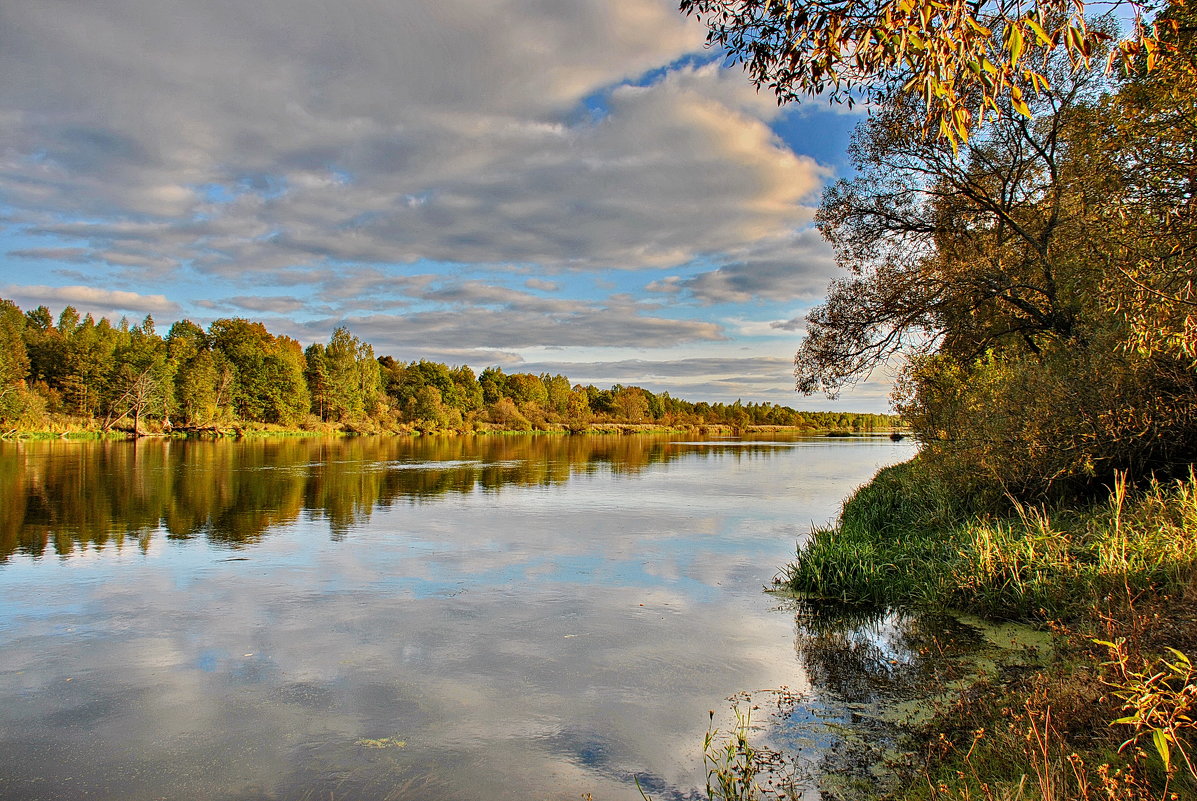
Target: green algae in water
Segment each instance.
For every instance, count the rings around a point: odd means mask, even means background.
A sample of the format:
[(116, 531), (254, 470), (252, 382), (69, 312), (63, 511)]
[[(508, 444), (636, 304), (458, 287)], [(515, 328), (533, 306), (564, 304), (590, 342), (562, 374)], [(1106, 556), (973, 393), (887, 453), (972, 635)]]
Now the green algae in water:
[(1042, 664), (1054, 652), (1053, 634), (1033, 626), (994, 621), (950, 612), (917, 612), (823, 603), (792, 599), (796, 630), (795, 647), (810, 682), (810, 691), (787, 712), (777, 714), (767, 737), (770, 746), (785, 752), (827, 799), (867, 797), (884, 794), (896, 782), (900, 766), (914, 764), (916, 735), (941, 710), (951, 705), (966, 688), (1010, 669)]

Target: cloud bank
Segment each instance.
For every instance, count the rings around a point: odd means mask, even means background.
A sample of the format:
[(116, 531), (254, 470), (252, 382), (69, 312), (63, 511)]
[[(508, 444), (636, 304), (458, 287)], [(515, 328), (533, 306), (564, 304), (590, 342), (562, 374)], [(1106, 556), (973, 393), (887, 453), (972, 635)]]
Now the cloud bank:
[(346, 0), (335, 5), (309, 0), (192, 3), (185, 0), (68, 0), (7, 8), (0, 41), (0, 126), (6, 145), (0, 168), (0, 188), (28, 231), (78, 243), (63, 258), (158, 270), (187, 265), (204, 272), (226, 273), (338, 263), (393, 264), (425, 259), (472, 264), (535, 264), (547, 269), (662, 267), (785, 233), (810, 217), (802, 202), (820, 183), (820, 168), (780, 143), (765, 122), (778, 112), (737, 75), (706, 66), (678, 66), (640, 84), (641, 75), (699, 49), (700, 30), (666, 3), (649, 0), (574, 0), (568, 3), (504, 0), (481, 7), (467, 0)]
[(395, 357), (512, 365), (535, 361), (547, 348), (596, 365), (632, 361), (685, 364), (705, 347), (721, 358), (740, 340), (754, 343), (706, 388), (734, 374), (751, 383), (756, 358), (788, 362), (794, 343), (772, 321), (798, 320), (835, 272), (830, 250), (809, 227), (818, 193), (832, 173), (780, 134), (795, 118), (704, 49), (704, 26), (678, 13), (674, 0), (264, 0), (59, 0), (6, 7), (0, 38), (0, 288), (23, 306), (73, 304), (86, 313), (213, 318), (246, 315), (305, 342), (323, 340), (340, 324)]

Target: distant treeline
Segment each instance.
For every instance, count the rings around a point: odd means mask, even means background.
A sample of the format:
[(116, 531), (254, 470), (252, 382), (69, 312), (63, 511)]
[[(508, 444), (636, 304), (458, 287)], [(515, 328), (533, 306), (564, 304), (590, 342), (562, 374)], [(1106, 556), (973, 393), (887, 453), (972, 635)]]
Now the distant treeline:
[(137, 432), (175, 430), (226, 430), (249, 424), (270, 424), (290, 428), (360, 431), (584, 430), (596, 424), (652, 424), (664, 426), (793, 426), (817, 430), (868, 431), (893, 427), (898, 420), (888, 415), (801, 411), (768, 403), (693, 403), (634, 386), (616, 385), (608, 389), (576, 385), (563, 375), (507, 373), (493, 366), (476, 375), (471, 368), (424, 361), (403, 362), (386, 355), (376, 359), (373, 348), (342, 328), (336, 328), (327, 344), (314, 344), (305, 349), (295, 339), (270, 333), (262, 323), (237, 318), (216, 320), (205, 330), (187, 319), (174, 324), (163, 338), (148, 315), (139, 325), (93, 318), (68, 305), (56, 320), (44, 305), (25, 313), (12, 301), (0, 300), (0, 427), (7, 430), (40, 430), (72, 423)]

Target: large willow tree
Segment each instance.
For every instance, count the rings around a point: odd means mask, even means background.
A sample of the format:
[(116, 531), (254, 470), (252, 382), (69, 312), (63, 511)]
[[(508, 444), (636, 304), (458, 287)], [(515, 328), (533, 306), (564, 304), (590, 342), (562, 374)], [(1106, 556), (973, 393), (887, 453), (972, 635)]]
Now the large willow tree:
[(937, 131), (955, 145), (988, 116), (1013, 111), (1029, 116), (1030, 97), (1050, 90), (1053, 80), (1046, 66), (1052, 52), (1064, 52), (1073, 66), (1132, 65), (1139, 59), (1150, 69), (1160, 55), (1170, 57), (1178, 27), (1170, 16), (1160, 14), (1171, 6), (1169, 0), (1115, 0), (1090, 5), (1131, 21), (1129, 35), (1121, 39), (1087, 24), (1085, 0), (808, 0), (680, 0), (681, 11), (699, 17), (709, 28), (708, 43), (725, 51), (732, 60), (743, 64), (756, 85), (774, 91), (781, 103), (815, 93), (850, 102), (862, 95), (871, 100), (895, 90), (919, 99), (920, 128)]
[(903, 92), (892, 93), (857, 130), (851, 150), (858, 174), (827, 189), (816, 222), (851, 276), (834, 284), (825, 303), (809, 314), (806, 338), (795, 358), (799, 390), (833, 394), (897, 355), (909, 364), (897, 388), (900, 408), (926, 444), (927, 461), (1022, 497), (1080, 491), (1108, 482), (1118, 470), (1140, 477), (1181, 472), (1197, 460), (1197, 267), (1197, 80), (1184, 42), (1177, 40), (1173, 58), (1116, 85), (1097, 73), (1074, 70), (1066, 56), (1058, 54), (1043, 67), (1054, 89), (1028, 99), (1024, 112), (990, 116), (957, 151), (922, 133), (920, 101)]

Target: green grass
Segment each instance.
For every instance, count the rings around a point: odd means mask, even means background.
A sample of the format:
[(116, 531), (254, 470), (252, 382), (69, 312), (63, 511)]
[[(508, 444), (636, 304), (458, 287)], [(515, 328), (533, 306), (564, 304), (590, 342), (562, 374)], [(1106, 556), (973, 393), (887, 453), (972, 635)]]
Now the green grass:
[(1187, 756), (1197, 754), (1197, 673), (1184, 654), (1197, 654), (1197, 477), (1133, 487), (1116, 481), (1105, 497), (1086, 506), (1047, 508), (1006, 501), (981, 508), (965, 477), (942, 478), (917, 459), (885, 470), (846, 501), (838, 525), (814, 531), (785, 575), (789, 588), (798, 594), (858, 604), (964, 610), (988, 618), (1039, 621), (1061, 635), (1052, 662), (1039, 669), (980, 679), (963, 689), (953, 707), (939, 711), (922, 733), (925, 766), (895, 797), (909, 801), (1047, 801), (1197, 798), (1197, 774)]
[(925, 582), (935, 573), (934, 566), (952, 558), (955, 543), (946, 534), (967, 516), (946, 486), (928, 476), (916, 460), (881, 470), (873, 481), (857, 490), (845, 503), (838, 525), (813, 530), (809, 540), (800, 548), (797, 559), (784, 573), (784, 581), (793, 591), (818, 598), (843, 602), (888, 605), (933, 602), (937, 593), (929, 592)]
[(1005, 515), (978, 514), (953, 494), (948, 484), (928, 474), (917, 460), (883, 470), (846, 502), (838, 526), (815, 530), (783, 577), (791, 590), (811, 596), (853, 603), (950, 607), (1007, 619), (1074, 619), (1111, 594), (1178, 593), (1192, 586), (1197, 575), (1197, 480), (1152, 484), (1133, 492), (1122, 483), (1112, 488), (1108, 499), (1083, 509), (1049, 509), (1012, 504)]

